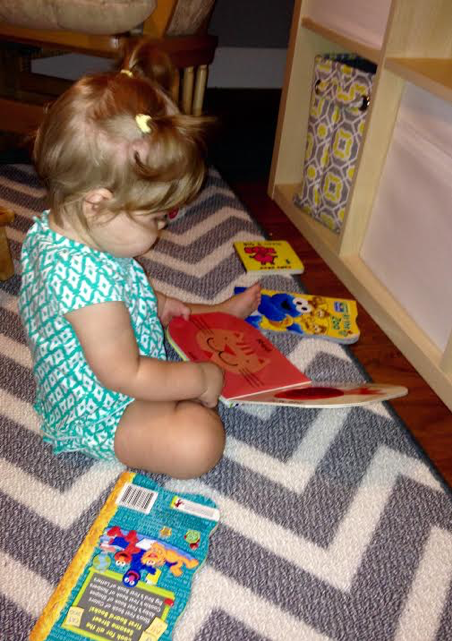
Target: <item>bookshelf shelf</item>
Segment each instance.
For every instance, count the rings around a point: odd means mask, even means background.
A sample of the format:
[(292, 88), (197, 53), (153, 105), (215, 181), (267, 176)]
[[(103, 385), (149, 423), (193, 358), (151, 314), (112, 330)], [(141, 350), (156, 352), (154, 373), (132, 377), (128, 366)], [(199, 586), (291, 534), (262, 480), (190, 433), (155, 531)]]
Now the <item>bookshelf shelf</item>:
[(391, 57), (386, 59), (385, 64), (386, 69), (400, 76), (404, 79), (432, 93), (442, 99), (452, 102), (452, 59), (430, 58), (401, 58)]
[[(452, 4), (441, 0), (426, 4), (423, 0), (392, 0), (381, 48), (377, 49), (347, 37), (309, 17), (312, 0), (296, 0), (295, 4), (268, 191), (270, 195), (319, 254), (447, 405), (452, 411), (452, 318), (450, 336), (444, 348), (440, 348), (408, 312), (397, 298), (366, 264), (361, 251), (372, 217), (401, 102), (408, 82), (448, 102), (452, 103)], [(313, 63), (316, 55), (333, 51), (356, 53), (379, 65), (373, 89), (371, 104), (341, 234), (336, 235), (303, 212), (293, 202), (294, 193), (301, 185), (311, 92)], [(348, 16), (348, 33), (354, 16)], [(413, 211), (413, 218), (424, 213)], [(336, 4), (331, 0), (333, 9), (338, 12)]]
[(301, 23), (304, 28), (317, 34), (329, 41), (334, 42), (342, 47), (346, 50), (357, 54), (377, 64), (380, 62), (380, 50), (368, 46), (356, 40), (354, 40), (343, 35), (322, 25), (308, 17), (303, 17)]

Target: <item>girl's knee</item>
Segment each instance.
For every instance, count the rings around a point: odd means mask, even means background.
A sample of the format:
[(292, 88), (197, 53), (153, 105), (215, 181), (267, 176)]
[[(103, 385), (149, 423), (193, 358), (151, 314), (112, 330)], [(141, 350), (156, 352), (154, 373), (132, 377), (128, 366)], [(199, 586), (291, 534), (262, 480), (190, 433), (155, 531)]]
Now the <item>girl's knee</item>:
[(216, 412), (191, 401), (184, 401), (156, 412), (153, 405), (151, 413), (148, 405), (135, 402), (126, 411), (117, 429), (115, 440), (115, 452), (118, 459), (127, 466), (157, 473), (162, 473), (177, 478), (193, 478), (198, 477), (212, 469), (222, 457), (225, 443), (225, 434), (221, 420)]
[(219, 461), (223, 454), (225, 443), (225, 434), (223, 425), (217, 413), (198, 404), (191, 404), (187, 407), (180, 409), (181, 416), (180, 429), (179, 453), (184, 462), (180, 472), (179, 478), (192, 478), (200, 476), (212, 469)]

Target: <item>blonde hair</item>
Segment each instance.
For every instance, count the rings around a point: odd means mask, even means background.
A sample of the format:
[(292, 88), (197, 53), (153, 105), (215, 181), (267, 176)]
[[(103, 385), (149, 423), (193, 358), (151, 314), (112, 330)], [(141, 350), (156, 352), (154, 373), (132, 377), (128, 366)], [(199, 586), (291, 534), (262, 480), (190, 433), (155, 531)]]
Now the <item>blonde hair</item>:
[[(97, 188), (106, 188), (114, 195), (108, 202), (108, 212), (145, 210), (156, 213), (174, 209), (191, 200), (199, 191), (205, 174), (204, 151), (204, 137), (206, 126), (212, 119), (181, 114), (170, 95), (175, 75), (174, 69), (168, 57), (145, 42), (141, 42), (126, 53), (121, 65), (128, 73), (113, 72), (84, 76), (50, 106), (35, 137), (33, 155), (37, 171), (48, 191), (49, 205), (59, 223), (62, 215), (77, 213), (84, 225), (83, 202), (87, 192)], [(148, 127), (140, 127), (136, 119), (139, 114), (149, 116), (146, 120)]]

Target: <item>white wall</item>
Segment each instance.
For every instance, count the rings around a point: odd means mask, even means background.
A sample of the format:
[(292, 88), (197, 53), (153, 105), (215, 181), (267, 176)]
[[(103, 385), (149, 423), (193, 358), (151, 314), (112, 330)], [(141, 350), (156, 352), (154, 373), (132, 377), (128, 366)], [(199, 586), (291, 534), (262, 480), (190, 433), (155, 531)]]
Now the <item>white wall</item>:
[[(208, 87), (221, 88), (282, 88), (285, 63), (287, 50), (278, 48), (219, 47), (209, 71)], [(33, 61), (32, 68), (35, 72), (67, 79), (75, 80), (85, 73), (110, 69), (112, 62), (107, 59), (77, 54), (67, 54), (60, 56), (52, 57)]]

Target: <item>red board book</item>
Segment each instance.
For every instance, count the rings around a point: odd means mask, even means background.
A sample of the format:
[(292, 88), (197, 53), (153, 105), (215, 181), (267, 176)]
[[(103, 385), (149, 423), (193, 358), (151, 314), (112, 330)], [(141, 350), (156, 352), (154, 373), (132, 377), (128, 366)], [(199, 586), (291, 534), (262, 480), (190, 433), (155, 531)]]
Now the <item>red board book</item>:
[(178, 352), (184, 358), (195, 362), (211, 360), (225, 371), (225, 383), (222, 394), (222, 401), (231, 402), (254, 394), (303, 386), (310, 384), (310, 379), (294, 366), (261, 332), (242, 320), (230, 315), (218, 312), (191, 315), (187, 322), (180, 316), (172, 320), (168, 329), (168, 338)]
[(406, 387), (371, 383), (331, 384), (315, 384), (289, 361), (260, 331), (243, 320), (222, 312), (192, 314), (187, 321), (180, 317), (174, 318), (169, 325), (167, 331), (168, 340), (183, 359), (196, 362), (213, 361), (225, 371), (225, 383), (220, 400), (229, 405), (244, 403), (284, 405), (326, 408), (352, 406), (387, 400), (405, 395), (407, 391)]

